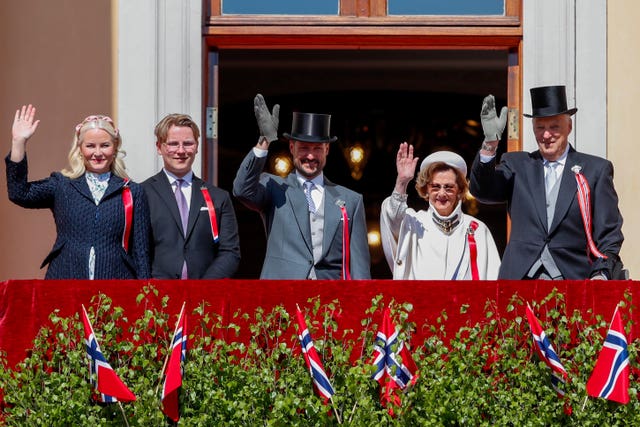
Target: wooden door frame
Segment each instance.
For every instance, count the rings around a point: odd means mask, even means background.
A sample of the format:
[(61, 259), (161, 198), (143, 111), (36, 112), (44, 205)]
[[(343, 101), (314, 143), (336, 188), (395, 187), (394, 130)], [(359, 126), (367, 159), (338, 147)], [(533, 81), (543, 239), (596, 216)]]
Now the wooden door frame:
[[(464, 49), (485, 50), (504, 50), (508, 52), (508, 65), (507, 76), (509, 119), (507, 134), (507, 151), (518, 151), (522, 149), (522, 66), (522, 0), (505, 0), (505, 16), (386, 16), (387, 0), (340, 0), (340, 14), (335, 16), (231, 15), (221, 15), (221, 0), (203, 0), (203, 58), (204, 94), (203, 117), (206, 117), (206, 107), (212, 104), (211, 94), (215, 91), (209, 86), (210, 52), (231, 49), (271, 50), (280, 49), (353, 50), (357, 49), (394, 50)], [(204, 145), (203, 158), (207, 159), (216, 154), (215, 143)], [(203, 175), (216, 183), (216, 177), (210, 177), (210, 162), (203, 162)]]

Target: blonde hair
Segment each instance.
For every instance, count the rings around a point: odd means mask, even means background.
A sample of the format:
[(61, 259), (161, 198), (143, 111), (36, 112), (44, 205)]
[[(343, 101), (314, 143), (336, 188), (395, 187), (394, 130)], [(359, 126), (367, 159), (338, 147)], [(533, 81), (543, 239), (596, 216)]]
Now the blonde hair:
[(122, 140), (118, 130), (115, 126), (112, 119), (107, 116), (97, 115), (87, 116), (81, 123), (76, 126), (72, 146), (68, 156), (69, 166), (60, 172), (65, 176), (71, 178), (77, 178), (81, 176), (86, 172), (85, 163), (80, 148), (85, 134), (88, 130), (95, 129), (99, 129), (104, 131), (110, 136), (111, 140), (115, 147), (115, 158), (111, 165), (110, 170), (113, 174), (127, 180), (128, 178), (123, 158), (127, 153), (121, 149)]
[(460, 191), (460, 196), (463, 197), (467, 194), (469, 187), (466, 178), (460, 170), (444, 162), (435, 162), (420, 171), (417, 177), (415, 187), (418, 193), (423, 199), (428, 200), (428, 186), (432, 181), (435, 173), (442, 172), (450, 170), (454, 172), (456, 176), (456, 183)]
[(169, 130), (172, 126), (181, 127), (188, 127), (192, 130), (196, 143), (199, 141), (200, 133), (198, 126), (189, 115), (174, 113), (166, 116), (157, 124), (154, 131), (156, 138), (156, 143), (163, 144), (166, 142)]

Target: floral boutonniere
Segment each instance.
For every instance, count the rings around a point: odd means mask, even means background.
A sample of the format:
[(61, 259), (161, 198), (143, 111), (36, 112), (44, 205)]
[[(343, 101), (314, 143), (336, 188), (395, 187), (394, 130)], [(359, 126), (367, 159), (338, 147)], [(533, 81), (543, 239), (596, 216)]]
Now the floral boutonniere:
[(581, 171), (582, 167), (579, 165), (575, 165), (571, 167), (571, 171), (575, 173), (575, 174), (579, 174)]
[(334, 202), (340, 209), (341, 210), (341, 214), (340, 221), (345, 221), (345, 223), (348, 222), (348, 219), (346, 207), (346, 203), (344, 200), (338, 199)]

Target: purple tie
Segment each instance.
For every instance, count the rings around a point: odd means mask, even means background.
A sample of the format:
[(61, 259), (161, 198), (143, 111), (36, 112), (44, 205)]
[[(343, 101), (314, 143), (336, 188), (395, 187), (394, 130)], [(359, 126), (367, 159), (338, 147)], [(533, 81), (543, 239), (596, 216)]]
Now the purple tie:
[(177, 183), (175, 192), (175, 196), (177, 204), (181, 219), (183, 231), (183, 234), (186, 235), (188, 219), (188, 206), (185, 195), (182, 190), (182, 186), (185, 180), (182, 179), (177, 179), (176, 182)]
[[(183, 183), (186, 182), (182, 179), (176, 179), (176, 187), (175, 196), (181, 219), (183, 234), (186, 236), (188, 220), (188, 207), (187, 203), (186, 198), (182, 190)], [(181, 278), (186, 280), (188, 277), (186, 261), (185, 260), (182, 267)]]

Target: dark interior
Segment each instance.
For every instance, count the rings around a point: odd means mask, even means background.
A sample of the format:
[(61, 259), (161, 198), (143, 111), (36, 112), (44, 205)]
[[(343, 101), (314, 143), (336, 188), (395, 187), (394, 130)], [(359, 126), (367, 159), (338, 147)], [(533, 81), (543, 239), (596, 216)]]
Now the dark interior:
[[(236, 50), (218, 52), (219, 74), (219, 143), (218, 186), (229, 191), (241, 160), (257, 141), (258, 131), (253, 112), (253, 96), (262, 92), (269, 106), (281, 104), (279, 133), (290, 132), (292, 111), (332, 114), (331, 132), (339, 138), (332, 145), (324, 172), (330, 180), (364, 194), (369, 233), (379, 229), (380, 202), (391, 193), (395, 182), (395, 155), (399, 144), (405, 140), (415, 146), (415, 152), (421, 159), (437, 149), (448, 149), (461, 154), (470, 165), (482, 141), (479, 113), (483, 97), (490, 93), (495, 94), (498, 107), (505, 105), (507, 93), (507, 52), (495, 50), (400, 51), (348, 50), (340, 51), (306, 50), (256, 51)], [(266, 240), (260, 216), (234, 200), (239, 226), (242, 251), (242, 260), (236, 278), (258, 278), (263, 260)], [(506, 242), (506, 215), (504, 206), (483, 205), (474, 200), (468, 200), (464, 210), (488, 224), (501, 254)], [(380, 245), (371, 245), (372, 277), (377, 279), (392, 278)], [(343, 151), (357, 143), (363, 147), (366, 155), (360, 178), (353, 175)], [(271, 145), (269, 156), (288, 155), (288, 143), (282, 138)], [(410, 184), (409, 205), (415, 208), (425, 208), (426, 204)]]

